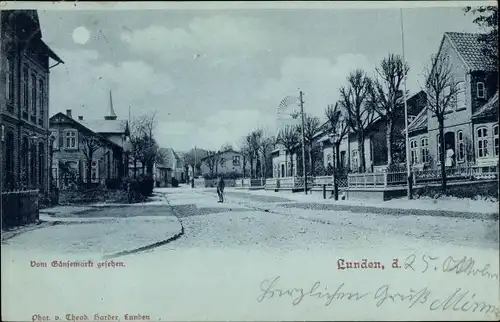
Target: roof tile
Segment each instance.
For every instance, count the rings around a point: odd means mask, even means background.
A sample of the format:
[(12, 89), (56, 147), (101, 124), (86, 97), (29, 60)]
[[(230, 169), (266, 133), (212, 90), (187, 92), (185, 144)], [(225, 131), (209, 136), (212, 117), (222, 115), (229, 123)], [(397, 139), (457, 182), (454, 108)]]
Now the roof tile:
[(458, 52), (463, 58), (470, 69), (480, 71), (496, 71), (497, 69), (496, 65), (494, 60), (486, 55), (483, 51), (484, 47), (484, 42), (479, 41), (479, 37), (483, 34), (474, 33), (445, 32), (445, 35), (452, 41), (456, 48)]
[(499, 105), (499, 92), (497, 91), (493, 97), (486, 103), (482, 106), (474, 113), (472, 117), (475, 118), (488, 116), (495, 115), (495, 113), (498, 113)]

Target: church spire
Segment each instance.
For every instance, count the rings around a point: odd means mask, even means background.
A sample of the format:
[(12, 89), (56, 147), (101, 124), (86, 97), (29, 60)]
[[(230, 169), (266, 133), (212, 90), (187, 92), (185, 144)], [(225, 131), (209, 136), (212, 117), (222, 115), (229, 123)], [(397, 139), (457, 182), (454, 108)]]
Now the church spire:
[(109, 115), (105, 116), (105, 120), (116, 120), (117, 118), (117, 117), (114, 110), (113, 105), (112, 94), (110, 89), (109, 96), (109, 109), (108, 114)]

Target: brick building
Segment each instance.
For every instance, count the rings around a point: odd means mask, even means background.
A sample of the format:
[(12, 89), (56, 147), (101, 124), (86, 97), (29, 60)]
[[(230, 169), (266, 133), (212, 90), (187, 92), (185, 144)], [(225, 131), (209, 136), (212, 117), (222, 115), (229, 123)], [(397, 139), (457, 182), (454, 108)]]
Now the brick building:
[[(38, 189), (43, 193), (47, 192), (49, 187), (49, 168), (48, 163), (49, 137), (48, 125), (49, 105), (49, 69), (64, 62), (43, 42), (37, 10), (0, 10), (0, 98), (1, 149), (0, 168), (0, 179), (3, 191), (15, 189)], [(49, 66), (51, 59), (55, 61), (55, 65)]]

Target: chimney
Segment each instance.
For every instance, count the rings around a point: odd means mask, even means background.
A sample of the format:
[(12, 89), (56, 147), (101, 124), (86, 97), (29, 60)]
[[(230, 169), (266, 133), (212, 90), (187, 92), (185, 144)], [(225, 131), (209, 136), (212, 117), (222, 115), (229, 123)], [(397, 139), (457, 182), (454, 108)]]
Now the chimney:
[(79, 121), (83, 120), (83, 116), (78, 116), (78, 120), (81, 120)]
[(67, 116), (71, 118), (72, 118), (72, 110), (71, 109), (67, 109), (66, 112)]

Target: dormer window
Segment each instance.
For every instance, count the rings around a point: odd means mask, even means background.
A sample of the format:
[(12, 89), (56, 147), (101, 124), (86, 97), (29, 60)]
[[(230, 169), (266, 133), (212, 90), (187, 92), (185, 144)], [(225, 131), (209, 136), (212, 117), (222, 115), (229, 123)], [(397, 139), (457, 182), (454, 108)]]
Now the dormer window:
[(485, 84), (482, 82), (478, 82), (477, 85), (477, 98), (485, 98)]

